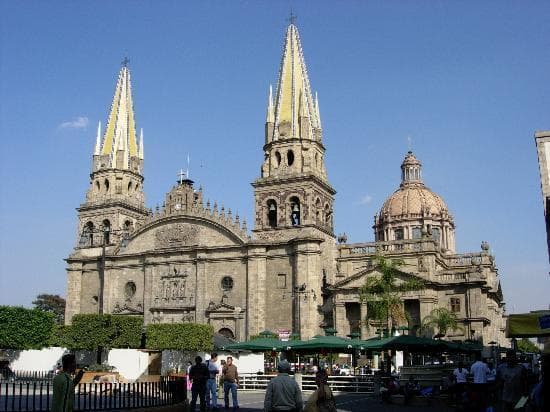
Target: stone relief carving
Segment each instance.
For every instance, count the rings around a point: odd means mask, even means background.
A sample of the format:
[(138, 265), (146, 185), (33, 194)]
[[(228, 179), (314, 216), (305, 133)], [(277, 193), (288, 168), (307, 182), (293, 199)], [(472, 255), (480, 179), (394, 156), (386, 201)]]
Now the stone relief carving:
[(183, 223), (177, 223), (158, 229), (155, 234), (157, 246), (164, 247), (168, 247), (182, 245), (191, 245), (196, 244), (199, 237), (199, 228), (194, 225)]
[(124, 303), (121, 307), (121, 304), (117, 303), (114, 307), (112, 311), (113, 314), (129, 313), (136, 314), (142, 314), (143, 312), (143, 307), (139, 302), (135, 307), (128, 304), (129, 303)]
[(172, 273), (161, 275), (160, 281), (157, 285), (154, 301), (155, 307), (172, 307), (176, 306), (181, 307), (191, 307), (195, 305), (194, 296), (192, 292), (193, 288), (189, 281), (189, 269), (185, 269), (182, 271), (178, 271), (178, 269), (174, 268)]

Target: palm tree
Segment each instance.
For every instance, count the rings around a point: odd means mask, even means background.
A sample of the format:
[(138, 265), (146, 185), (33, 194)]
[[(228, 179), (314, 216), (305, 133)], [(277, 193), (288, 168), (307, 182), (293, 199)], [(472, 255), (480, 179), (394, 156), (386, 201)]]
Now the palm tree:
[(439, 337), (445, 336), (450, 329), (450, 331), (463, 330), (463, 329), (460, 325), (456, 314), (446, 308), (436, 308), (431, 311), (429, 315), (425, 317), (422, 321), (422, 329), (425, 331), (429, 329), (433, 329), (437, 328), (438, 333)]
[(400, 259), (388, 259), (383, 256), (377, 255), (372, 259), (376, 268), (381, 273), (380, 277), (368, 277), (365, 284), (361, 287), (360, 292), (361, 301), (366, 302), (368, 307), (367, 316), (363, 321), (367, 321), (367, 326), (369, 325), (368, 320), (374, 320), (378, 323), (386, 326), (389, 332), (396, 325), (407, 323), (409, 319), (408, 315), (405, 311), (400, 294), (404, 292), (423, 289), (425, 283), (419, 279), (409, 279), (397, 284), (397, 276), (402, 273), (398, 268), (404, 264), (404, 261)]

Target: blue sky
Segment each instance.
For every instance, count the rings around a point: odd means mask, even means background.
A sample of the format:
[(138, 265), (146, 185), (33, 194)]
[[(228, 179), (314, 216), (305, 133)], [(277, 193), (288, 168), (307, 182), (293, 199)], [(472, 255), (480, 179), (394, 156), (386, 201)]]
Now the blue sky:
[(253, 211), (252, 183), (260, 171), (268, 84), (276, 82), (286, 20), (291, 7), (295, 12), (313, 89), (319, 92), (329, 178), (336, 190), (335, 217), (336, 233), (346, 232), (351, 242), (373, 241), (372, 217), (399, 184), (401, 162), (411, 137), (413, 150), (423, 163), (424, 182), (445, 199), (457, 225), (457, 249), (461, 252), (479, 251), (482, 239), (489, 242), (495, 255), (510, 313), (549, 306), (548, 261), (539, 175), (533, 133), (550, 127), (550, 1), (462, 1), (331, 1), (223, 1), (1, 2), (0, 7), (0, 250), (0, 303), (28, 305), (39, 292), (66, 294), (65, 261), (76, 241), (76, 208), (84, 199), (87, 190), (97, 121), (105, 122), (122, 57), (130, 56), (137, 126), (145, 129), (145, 188), (148, 207), (161, 203), (191, 153), (191, 177), (205, 189), (205, 196), (233, 209), (250, 222)]

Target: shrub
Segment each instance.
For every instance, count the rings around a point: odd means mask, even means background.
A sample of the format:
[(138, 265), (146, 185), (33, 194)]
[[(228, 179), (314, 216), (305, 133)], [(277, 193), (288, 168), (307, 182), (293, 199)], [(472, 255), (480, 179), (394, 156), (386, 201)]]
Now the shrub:
[(27, 309), (22, 307), (10, 306), (0, 306), (0, 348), (5, 349), (15, 349), (19, 350), (32, 349), (39, 349), (48, 346), (51, 335), (55, 325), (55, 314), (42, 311), (38, 309)]
[(147, 326), (146, 337), (147, 335), (146, 346), (148, 349), (161, 350), (167, 350), (206, 351), (212, 350), (213, 346), (212, 338), (213, 336), (213, 330), (212, 326), (192, 323), (184, 323), (182, 324), (151, 324)]

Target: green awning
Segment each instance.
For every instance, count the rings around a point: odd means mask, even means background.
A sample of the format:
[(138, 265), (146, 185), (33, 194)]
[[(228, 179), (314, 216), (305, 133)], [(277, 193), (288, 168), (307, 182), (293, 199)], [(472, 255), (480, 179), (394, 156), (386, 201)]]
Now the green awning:
[(259, 338), (250, 341), (242, 342), (235, 343), (224, 346), (222, 349), (226, 351), (249, 351), (254, 352), (275, 351), (279, 351), (283, 350), (284, 342), (274, 338)]
[(335, 336), (321, 336), (319, 335), (307, 341), (289, 341), (285, 342), (286, 348), (288, 350), (292, 350), (300, 352), (316, 352), (324, 350), (335, 352), (337, 351), (342, 352), (353, 350), (353, 341), (349, 339), (346, 339)]

